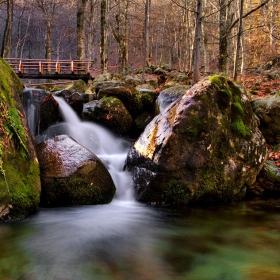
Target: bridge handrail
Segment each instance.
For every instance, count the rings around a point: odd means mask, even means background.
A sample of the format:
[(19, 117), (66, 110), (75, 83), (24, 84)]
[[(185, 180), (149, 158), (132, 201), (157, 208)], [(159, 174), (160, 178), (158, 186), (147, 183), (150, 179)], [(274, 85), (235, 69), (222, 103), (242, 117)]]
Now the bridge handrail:
[(48, 73), (48, 74), (53, 73), (57, 74), (64, 73), (64, 74), (69, 73), (73, 74), (80, 73), (89, 74), (93, 69), (93, 62), (88, 60), (83, 61), (77, 60), (61, 60), (39, 59), (31, 59), (9, 58), (4, 58), (14, 70), (19, 73), (37, 73), (41, 74)]

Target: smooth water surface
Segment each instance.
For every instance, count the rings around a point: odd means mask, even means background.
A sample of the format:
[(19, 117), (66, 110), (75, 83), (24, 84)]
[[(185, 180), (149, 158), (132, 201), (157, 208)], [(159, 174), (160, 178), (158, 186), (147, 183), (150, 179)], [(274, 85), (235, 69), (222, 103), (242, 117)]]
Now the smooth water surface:
[(230, 206), (204, 209), (183, 207), (174, 208), (170, 207), (156, 207), (143, 205), (133, 202), (122, 202), (116, 200), (109, 205), (85, 206), (51, 209), (40, 209), (37, 214), (24, 221), (0, 225), (0, 279), (52, 280), (111, 279), (189, 279), (204, 280), (267, 279), (280, 279), (280, 201), (256, 202), (235, 204)]
[(0, 280), (142, 280), (171, 280), (175, 279), (208, 280), (280, 280), (280, 201), (246, 202), (224, 206), (207, 208), (173, 207), (158, 207), (139, 204), (133, 200), (131, 176), (122, 170), (129, 146), (127, 142), (117, 138), (105, 129), (95, 124), (80, 121), (66, 103), (59, 99), (65, 122), (49, 128), (46, 134), (38, 136), (37, 141), (63, 133), (67, 134), (99, 156), (107, 167), (116, 185), (117, 193), (112, 203), (107, 205), (81, 206), (50, 209), (40, 209), (37, 214), (23, 221), (9, 224), (0, 224)]

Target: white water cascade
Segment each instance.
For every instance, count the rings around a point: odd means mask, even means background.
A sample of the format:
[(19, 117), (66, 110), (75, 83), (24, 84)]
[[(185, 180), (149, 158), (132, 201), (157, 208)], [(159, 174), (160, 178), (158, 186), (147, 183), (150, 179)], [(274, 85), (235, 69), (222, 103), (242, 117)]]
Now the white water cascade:
[(116, 194), (114, 199), (125, 201), (134, 201), (133, 196), (133, 182), (130, 174), (123, 170), (125, 160), (131, 143), (122, 139), (119, 139), (105, 128), (95, 123), (81, 121), (74, 111), (66, 102), (62, 97), (54, 97), (59, 104), (60, 111), (64, 122), (50, 127), (43, 134), (36, 138), (37, 142), (41, 142), (48, 138), (53, 137), (59, 134), (66, 134), (91, 151), (105, 164), (116, 186)]

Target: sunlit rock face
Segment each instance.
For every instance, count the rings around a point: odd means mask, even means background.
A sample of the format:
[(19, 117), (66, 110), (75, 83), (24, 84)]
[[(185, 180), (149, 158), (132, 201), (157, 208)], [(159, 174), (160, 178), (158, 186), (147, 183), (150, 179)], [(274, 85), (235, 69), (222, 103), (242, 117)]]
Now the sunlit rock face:
[(266, 140), (270, 144), (280, 144), (280, 95), (275, 94), (275, 95), (268, 96), (264, 98), (256, 98), (252, 101), (253, 109), (255, 113), (260, 120), (260, 129)]
[(266, 142), (258, 128), (258, 123), (251, 106), (250, 99), (245, 91), (232, 81), (222, 76), (215, 76), (204, 79), (189, 89), (187, 93), (169, 106), (148, 125), (127, 156), (126, 166), (127, 170), (132, 173), (135, 185), (136, 197), (139, 201), (161, 203), (179, 203), (229, 201), (242, 198), (246, 192), (246, 187), (253, 184), (267, 157)]
[(91, 152), (66, 135), (61, 135), (41, 143), (37, 147), (38, 158), (40, 163), (42, 187), (41, 202), (42, 206), (60, 206), (71, 205), (100, 204), (109, 203), (112, 199), (115, 193), (115, 186), (109, 173), (103, 163)]

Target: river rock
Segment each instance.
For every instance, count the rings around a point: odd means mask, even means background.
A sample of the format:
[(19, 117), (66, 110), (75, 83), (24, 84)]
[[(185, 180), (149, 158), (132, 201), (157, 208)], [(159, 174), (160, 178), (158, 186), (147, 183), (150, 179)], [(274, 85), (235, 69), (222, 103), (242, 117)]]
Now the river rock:
[(107, 127), (112, 131), (120, 133), (124, 133), (128, 132), (132, 124), (132, 118), (130, 114), (124, 105), (119, 99), (112, 97), (104, 97), (97, 101), (93, 101), (85, 104), (83, 111), (83, 119), (91, 121), (95, 121)]
[(56, 123), (60, 118), (60, 116), (58, 104), (55, 100), (52, 94), (40, 89), (27, 88), (23, 90), (22, 94), (23, 96), (23, 105), (27, 116), (29, 128), (32, 133), (36, 136), (36, 135), (40, 134), (50, 126)]
[(253, 184), (267, 157), (266, 141), (258, 128), (258, 121), (252, 110), (250, 99), (245, 90), (234, 82), (222, 76), (214, 76), (202, 80), (191, 88), (184, 96), (171, 104), (165, 111), (154, 118), (149, 124), (129, 152), (126, 162), (126, 168), (133, 176), (137, 200), (145, 202), (166, 203), (180, 203), (184, 204), (191, 203), (222, 202), (240, 199), (244, 197), (247, 187)]
[(84, 93), (83, 95), (77, 92), (73, 92), (69, 90), (63, 90), (59, 91), (56, 91), (54, 95), (59, 97), (63, 97), (65, 100), (69, 105), (77, 114), (79, 116), (81, 116), (83, 111), (83, 106), (85, 102)]
[(254, 112), (260, 120), (260, 125), (259, 127), (266, 140), (270, 144), (280, 144), (280, 97), (279, 93), (274, 95), (269, 96), (262, 98), (257, 98), (253, 99), (252, 103)]
[(110, 203), (115, 193), (115, 186), (109, 173), (104, 165), (97, 156), (79, 144), (71, 138), (65, 135), (60, 135), (41, 143), (37, 147), (38, 158), (40, 163), (42, 187), (41, 202), (42, 206), (55, 206), (78, 205), (99, 204)]
[(22, 104), (22, 96), (23, 84), (7, 63), (0, 57), (0, 82), (1, 86), (0, 95), (0, 106), (1, 110), (0, 121), (0, 221), (5, 220), (16, 220), (25, 218), (30, 214), (36, 211), (39, 205), (41, 188), (39, 166), (38, 161), (32, 139), (28, 128), (27, 119)]
[(247, 197), (250, 198), (258, 197), (261, 198), (279, 198), (280, 196), (280, 170), (278, 166), (276, 166), (274, 161), (267, 161), (258, 175), (257, 178), (256, 182), (252, 185), (248, 187), (247, 193)]
[(72, 92), (85, 93), (87, 91), (88, 87), (86, 83), (82, 80), (79, 80), (75, 81), (71, 84), (64, 89), (71, 91)]
[(156, 112), (158, 113), (162, 113), (168, 106), (179, 98), (186, 94), (190, 87), (185, 85), (176, 85), (178, 86), (173, 86), (162, 91), (160, 93), (156, 101)]

